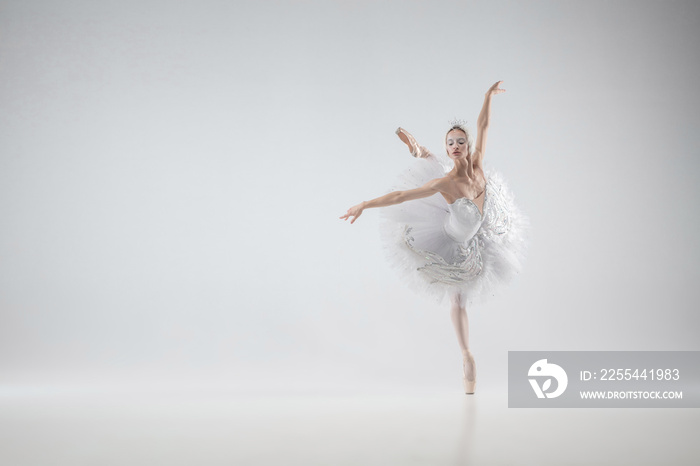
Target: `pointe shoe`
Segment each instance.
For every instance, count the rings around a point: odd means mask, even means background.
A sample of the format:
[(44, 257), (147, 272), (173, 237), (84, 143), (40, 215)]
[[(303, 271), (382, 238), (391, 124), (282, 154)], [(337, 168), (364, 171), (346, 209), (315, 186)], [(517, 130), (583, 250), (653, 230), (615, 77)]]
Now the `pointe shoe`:
[(414, 137), (400, 126), (396, 131), (396, 133), (403, 142), (408, 145), (411, 152), (411, 155), (417, 158), (426, 158), (432, 155), (426, 148), (418, 144)]
[[(464, 384), (465, 394), (474, 394), (475, 390), (476, 380), (476, 368), (473, 356), (469, 351), (463, 355), (464, 363), (463, 367), (464, 371), (463, 382)], [(470, 378), (467, 377), (467, 370), (470, 365)]]

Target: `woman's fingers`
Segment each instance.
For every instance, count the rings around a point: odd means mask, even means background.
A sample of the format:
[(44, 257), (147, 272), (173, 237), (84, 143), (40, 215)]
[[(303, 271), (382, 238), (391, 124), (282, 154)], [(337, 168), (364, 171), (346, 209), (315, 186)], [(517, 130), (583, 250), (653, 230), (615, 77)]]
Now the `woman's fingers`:
[(504, 81), (500, 80), (502, 81), (498, 81), (491, 87), (490, 91), (495, 94), (505, 92), (505, 89), (501, 89), (499, 88), (500, 84), (504, 82)]
[(350, 217), (354, 217), (351, 221), (351, 225), (359, 216), (360, 215), (353, 212), (347, 211), (349, 212), (338, 218), (343, 219), (347, 221)]

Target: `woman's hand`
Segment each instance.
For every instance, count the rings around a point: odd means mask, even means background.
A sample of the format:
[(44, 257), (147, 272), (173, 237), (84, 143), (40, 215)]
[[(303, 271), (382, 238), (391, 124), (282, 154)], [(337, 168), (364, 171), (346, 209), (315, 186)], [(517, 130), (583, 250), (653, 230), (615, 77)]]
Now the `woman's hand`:
[(498, 81), (487, 91), (486, 96), (488, 96), (486, 97), (505, 92), (507, 90), (499, 88), (500, 84), (504, 81)]
[(351, 225), (356, 220), (357, 220), (362, 213), (365, 207), (365, 203), (364, 202), (359, 204), (348, 209), (347, 213), (339, 218), (341, 219), (345, 219), (346, 220), (351, 217), (355, 217), (351, 220)]

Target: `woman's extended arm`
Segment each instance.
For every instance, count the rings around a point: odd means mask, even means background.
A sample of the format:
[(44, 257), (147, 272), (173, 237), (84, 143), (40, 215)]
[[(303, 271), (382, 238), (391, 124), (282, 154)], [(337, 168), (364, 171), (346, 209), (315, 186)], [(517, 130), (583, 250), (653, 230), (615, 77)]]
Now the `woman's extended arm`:
[(490, 122), (491, 98), (493, 95), (505, 92), (505, 89), (500, 89), (499, 86), (503, 81), (498, 81), (487, 91), (482, 109), (477, 120), (477, 138), (475, 146), (474, 163), (480, 166), (482, 161), (485, 150), (485, 146)]
[(406, 201), (428, 197), (440, 191), (441, 179), (435, 179), (418, 188), (404, 191), (395, 191), (374, 199), (367, 201), (361, 203), (348, 209), (347, 213), (339, 218), (346, 220), (352, 216), (351, 225), (361, 215), (363, 210), (367, 208), (372, 208), (388, 206), (402, 203)]

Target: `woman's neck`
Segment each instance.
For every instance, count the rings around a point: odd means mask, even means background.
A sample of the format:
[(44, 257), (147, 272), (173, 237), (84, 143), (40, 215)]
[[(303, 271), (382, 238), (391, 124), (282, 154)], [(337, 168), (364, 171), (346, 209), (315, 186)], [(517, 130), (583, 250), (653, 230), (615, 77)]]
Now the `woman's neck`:
[(455, 165), (452, 171), (456, 177), (464, 177), (473, 178), (474, 174), (473, 169), (471, 162), (471, 158), (469, 157), (462, 159), (455, 159)]

